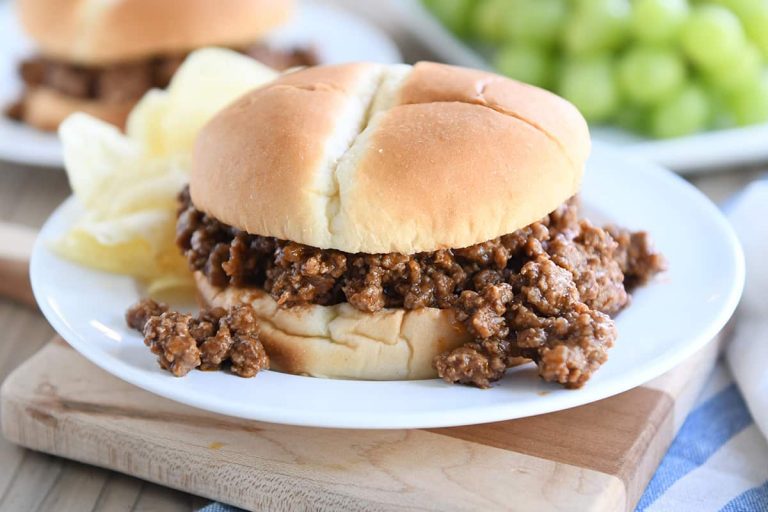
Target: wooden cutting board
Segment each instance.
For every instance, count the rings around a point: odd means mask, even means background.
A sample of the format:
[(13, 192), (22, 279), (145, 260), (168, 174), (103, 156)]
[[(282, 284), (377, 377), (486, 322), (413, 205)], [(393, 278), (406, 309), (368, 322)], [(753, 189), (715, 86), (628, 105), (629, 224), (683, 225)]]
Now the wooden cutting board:
[(0, 392), (2, 433), (11, 441), (30, 448), (111, 469), (177, 489), (253, 510), (475, 510), (479, 509), (613, 511), (632, 510), (709, 374), (718, 353), (716, 340), (678, 368), (644, 386), (590, 405), (542, 416), (478, 426), (417, 430), (342, 430), (295, 427), (241, 420), (197, 410), (153, 395), (113, 377), (87, 361), (60, 339), (55, 339), (7, 378)]

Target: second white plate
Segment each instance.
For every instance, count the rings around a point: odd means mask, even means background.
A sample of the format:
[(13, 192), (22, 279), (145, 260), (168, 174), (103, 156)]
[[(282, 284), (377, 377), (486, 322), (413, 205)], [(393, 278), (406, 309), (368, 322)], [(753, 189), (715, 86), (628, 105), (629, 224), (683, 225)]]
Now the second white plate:
[(150, 392), (203, 409), (243, 418), (308, 426), (351, 428), (426, 428), (499, 421), (550, 412), (589, 403), (633, 388), (673, 368), (711, 340), (734, 312), (744, 281), (744, 263), (740, 247), (729, 224), (711, 202), (681, 178), (650, 164), (598, 147), (589, 161), (582, 197), (590, 218), (649, 231), (668, 260), (671, 270), (634, 293), (631, 306), (616, 317), (619, 337), (608, 361), (581, 390), (568, 390), (541, 381), (531, 365), (515, 368), (494, 388), (486, 390), (447, 384), (438, 380), (380, 382), (318, 379), (268, 371), (248, 380), (223, 372), (192, 372), (184, 378), (176, 378), (161, 369), (139, 335), (124, 324), (124, 310), (140, 298), (140, 291), (132, 278), (92, 270), (58, 258), (46, 248), (49, 242), (63, 235), (82, 211), (72, 198), (59, 208), (44, 226), (31, 260), (31, 279), (37, 301), (49, 322), (74, 348), (103, 369)]

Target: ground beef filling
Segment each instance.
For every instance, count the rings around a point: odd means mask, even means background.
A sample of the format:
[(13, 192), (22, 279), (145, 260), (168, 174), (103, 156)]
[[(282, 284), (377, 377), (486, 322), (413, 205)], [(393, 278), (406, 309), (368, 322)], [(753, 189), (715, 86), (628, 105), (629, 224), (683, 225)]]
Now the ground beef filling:
[(253, 377), (261, 370), (269, 367), (269, 359), (259, 339), (258, 323), (254, 311), (248, 306), (233, 307), (228, 311), (222, 308), (203, 309), (196, 318), (191, 315), (169, 310), (168, 306), (146, 298), (129, 308), (126, 314), (126, 321), (129, 326), (143, 333), (145, 343), (158, 358), (160, 366), (177, 376), (183, 376), (193, 369), (218, 370), (226, 363), (234, 374), (244, 377)]
[(177, 242), (194, 270), (202, 272), (214, 286), (256, 286), (264, 289), (284, 308), (308, 304), (329, 305), (345, 302), (360, 310), (372, 313), (383, 308), (417, 309), (423, 307), (451, 308), (473, 337), (474, 341), (437, 357), (434, 362), (439, 375), (447, 381), (486, 387), (500, 378), (514, 359), (524, 356), (535, 362), (543, 379), (579, 388), (604, 361), (617, 335), (612, 316), (629, 304), (627, 285), (640, 285), (665, 268), (664, 258), (654, 250), (645, 233), (633, 233), (616, 227), (600, 228), (578, 217), (578, 202), (572, 198), (543, 219), (513, 233), (469, 247), (413, 254), (355, 254), (319, 249), (293, 242), (249, 234), (224, 224), (194, 208), (187, 189), (181, 194), (177, 228)]
[[(21, 77), (27, 87), (45, 86), (68, 96), (81, 99), (102, 101), (108, 103), (124, 103), (139, 100), (150, 88), (166, 88), (175, 72), (187, 56), (187, 52), (179, 54), (160, 56), (138, 61), (117, 63), (113, 65), (98, 67), (81, 66), (40, 56), (33, 57), (23, 61), (20, 65)], [(305, 49), (279, 50), (262, 45), (254, 45), (236, 50), (279, 70), (297, 66), (307, 66), (317, 64), (317, 59), (313, 51)], [(20, 102), (8, 109), (8, 114), (19, 119), (24, 113)]]

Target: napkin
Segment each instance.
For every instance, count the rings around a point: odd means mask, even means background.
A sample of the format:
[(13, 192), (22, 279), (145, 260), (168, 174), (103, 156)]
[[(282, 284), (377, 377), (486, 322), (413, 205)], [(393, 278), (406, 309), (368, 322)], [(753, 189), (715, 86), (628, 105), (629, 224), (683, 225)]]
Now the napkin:
[(736, 382), (753, 417), (755, 423), (766, 437), (768, 437), (768, 180), (762, 180), (752, 184), (726, 207), (727, 214), (735, 229), (744, 249), (746, 264), (746, 280), (744, 294), (737, 313), (734, 336), (726, 351), (726, 358)]
[(719, 361), (701, 393), (637, 505), (636, 512), (735, 512), (768, 511), (768, 443), (752, 419), (740, 392), (725, 361)]

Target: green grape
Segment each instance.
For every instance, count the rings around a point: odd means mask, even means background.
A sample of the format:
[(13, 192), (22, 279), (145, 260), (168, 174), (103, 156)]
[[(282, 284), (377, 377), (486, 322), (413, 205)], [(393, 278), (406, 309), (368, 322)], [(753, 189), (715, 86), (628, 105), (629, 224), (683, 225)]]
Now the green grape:
[(643, 42), (654, 43), (665, 43), (674, 39), (688, 14), (688, 5), (686, 0), (634, 0), (632, 15), (632, 32), (637, 39)]
[(701, 130), (705, 128), (710, 117), (710, 109), (707, 95), (704, 89), (699, 86), (691, 84), (681, 89), (679, 93), (656, 107), (651, 116), (651, 132), (654, 136), (664, 138), (684, 136)]
[(711, 86), (706, 89), (710, 108), (710, 126), (715, 130), (731, 128), (736, 125), (733, 113), (729, 103), (730, 99), (727, 94)]
[(595, 56), (586, 58), (572, 59), (564, 64), (560, 78), (558, 90), (559, 94), (574, 104), (590, 122), (602, 122), (611, 117), (617, 110), (620, 98), (617, 86), (614, 79), (613, 64), (610, 58), (606, 56)]
[(724, 4), (728, 5), (737, 15), (740, 19), (750, 40), (758, 47), (764, 58), (768, 59), (768, 2), (761, 0), (729, 0), (726, 4), (725, 0), (722, 0)]
[(731, 59), (716, 68), (707, 71), (705, 75), (708, 83), (719, 90), (725, 92), (733, 92), (743, 87), (748, 84), (753, 84), (759, 80), (763, 65), (760, 51), (753, 45), (748, 45), (740, 54), (738, 58)]
[(502, 47), (494, 60), (495, 66), (501, 73), (518, 80), (541, 87), (550, 87), (552, 78), (553, 68), (552, 59), (545, 50), (540, 47), (526, 44), (514, 43)]
[(550, 44), (555, 41), (568, 14), (568, 8), (565, 0), (514, 0), (506, 2), (508, 7), (503, 18), (504, 29), (507, 35), (507, 39), (532, 43)]
[(620, 60), (618, 66), (618, 78), (621, 89), (629, 99), (641, 105), (648, 105), (658, 103), (669, 97), (679, 89), (685, 81), (686, 71), (685, 65), (680, 55), (675, 51), (650, 47), (636, 46), (628, 51)]
[(724, 6), (735, 13), (735, 14), (741, 18), (746, 15), (755, 8), (765, 3), (763, 0), (708, 0), (708, 2)]
[(615, 117), (615, 124), (620, 127), (632, 132), (641, 133), (646, 133), (648, 130), (649, 116), (647, 108), (641, 106), (628, 104), (630, 105), (623, 105), (618, 111)]
[(569, 18), (566, 23), (563, 36), (565, 49), (571, 54), (581, 56), (616, 48), (626, 40), (630, 23), (631, 13), (631, 8), (628, 0), (582, 0), (576, 4), (576, 10)]
[(697, 6), (692, 10), (691, 14), (682, 27), (682, 43), (687, 55), (702, 69), (713, 68), (723, 64), (730, 59), (738, 59), (746, 44), (746, 37), (738, 17), (725, 7), (709, 4)]
[(458, 35), (462, 36), (467, 35), (469, 27), (469, 20), (471, 16), (471, 10), (474, 4), (473, 0), (422, 0), (425, 6), (450, 30)]
[(476, 4), (471, 21), (472, 27), (472, 32), (478, 39), (487, 41), (496, 42), (502, 41), (506, 38), (505, 29), (505, 14), (509, 7), (509, 0), (482, 0)]
[(740, 125), (749, 125), (768, 121), (768, 77), (764, 74), (756, 82), (738, 90), (730, 98), (730, 107), (736, 123)]

